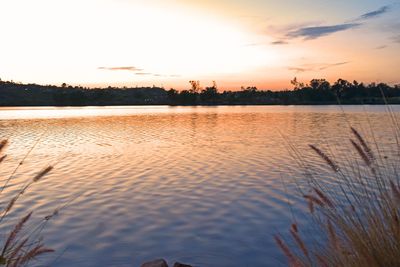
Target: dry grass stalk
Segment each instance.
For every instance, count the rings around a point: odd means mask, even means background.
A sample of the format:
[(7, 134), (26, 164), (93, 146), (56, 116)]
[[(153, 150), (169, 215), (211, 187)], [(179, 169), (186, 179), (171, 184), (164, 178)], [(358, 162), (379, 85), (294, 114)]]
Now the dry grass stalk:
[(334, 207), (334, 204), (333, 203), (328, 196), (318, 189), (319, 188), (314, 187), (313, 188), (316, 193), (325, 204), (332, 208)]
[(329, 267), (328, 263), (325, 261), (325, 259), (318, 255), (316, 255), (317, 262), (318, 264), (317, 266), (325, 267)]
[(312, 201), (309, 199), (307, 199), (307, 202), (310, 213), (313, 214), (315, 210), (313, 201)]
[(54, 252), (54, 250), (47, 248), (46, 249), (42, 244), (36, 246), (29, 251), (18, 261), (21, 265), (25, 264), (31, 260), (42, 254), (47, 253)]
[(299, 235), (299, 233), (298, 232), (291, 229), (290, 232), (292, 236), (296, 242), (298, 246), (306, 257), (309, 259), (309, 254), (307, 248), (305, 244)]
[(6, 208), (3, 213), (4, 215), (6, 214), (11, 210), (15, 203), (18, 198), (18, 196), (16, 196), (12, 198)]
[(351, 127), (351, 130), (352, 132), (360, 143), (363, 148), (363, 149), (370, 159), (372, 162), (375, 158), (374, 154), (372, 150), (368, 145), (367, 143), (362, 136), (355, 128)]
[[(1, 154), (3, 150), (4, 150), (8, 143), (8, 140), (4, 140), (0, 141), (0, 153)], [(0, 154), (0, 162), (1, 164), (4, 161), (7, 156), (8, 155), (3, 155), (1, 156)]]
[(0, 142), (0, 153), (4, 150), (8, 143), (8, 140), (6, 139), (2, 140)]
[(21, 231), (26, 222), (28, 221), (32, 214), (32, 212), (22, 218), (16, 225), (13, 230), (9, 235), (7, 239), (3, 248), (2, 253), (1, 255), (4, 256), (4, 255), (7, 251), (7, 250), (15, 239), (20, 231)]
[(318, 205), (322, 207), (325, 205), (321, 200), (314, 196), (310, 195), (305, 195), (303, 196), (305, 199), (317, 204)]
[(7, 257), (9, 259), (8, 262), (11, 262), (16, 261), (17, 257), (17, 255), (21, 253), (22, 250), (26, 245), (29, 239), (30, 238), (26, 238), (20, 242), (15, 248), (13, 248), (11, 252)]
[(359, 144), (357, 144), (354, 140), (350, 139), (350, 141), (353, 146), (356, 150), (357, 152), (363, 160), (367, 166), (371, 166), (372, 164), (372, 162), (368, 156), (364, 151)]
[(339, 246), (337, 237), (334, 229), (332, 224), (330, 220), (328, 220), (327, 225), (329, 236), (329, 241), (334, 249), (337, 251), (339, 250)]
[(296, 258), (289, 248), (282, 239), (278, 236), (274, 236), (274, 238), (276, 242), (279, 247), (284, 253), (286, 257), (287, 257), (289, 261), (289, 265), (292, 267), (299, 267), (303, 266), (300, 261)]
[(338, 165), (328, 156), (322, 151), (317, 147), (314, 145), (309, 145), (309, 147), (317, 153), (331, 168), (334, 172), (338, 172), (340, 170)]
[[(328, 184), (319, 177), (307, 176), (311, 191), (316, 195), (310, 194), (302, 195), (309, 205), (310, 215), (315, 223), (311, 225), (314, 232), (321, 236), (325, 237), (313, 244), (311, 240), (301, 239), (296, 225), (291, 227), (289, 232), (293, 241), (293, 248), (289, 247), (279, 238), (275, 237), (275, 241), (288, 260), (289, 264), (298, 263), (302, 266), (328, 266), (361, 267), (400, 266), (400, 192), (398, 172), (380, 153), (376, 153), (369, 147), (367, 142), (355, 128), (350, 129), (357, 140), (351, 140), (352, 147), (362, 159), (365, 164), (360, 165), (357, 160), (350, 160), (343, 158), (346, 168), (340, 169), (336, 163), (316, 146), (310, 145), (311, 149), (321, 158), (325, 161), (327, 168), (334, 170), (335, 179), (330, 179)], [(368, 172), (363, 169), (372, 171), (372, 177), (364, 177)], [(375, 164), (375, 160), (379, 160), (380, 164)], [(380, 158), (376, 159), (375, 155), (379, 154)], [(305, 163), (300, 166), (310, 166)], [(319, 209), (314, 209), (315, 204)]]
[(44, 217), (44, 220), (47, 221), (54, 217), (58, 215), (59, 211), (59, 209), (55, 209), (51, 214)]
[[(25, 226), (31, 217), (32, 212), (30, 212), (16, 223), (12, 230), (4, 241), (3, 249), (2, 249), (0, 257), (0, 265), (4, 265), (8, 267), (15, 267), (26, 266), (32, 260), (45, 253), (53, 252), (53, 250), (44, 247), (42, 243), (41, 239), (30, 240), (32, 232), (26, 231), (22, 231)], [(15, 196), (11, 198), (1, 214), (0, 223), (4, 220), (13, 209), (16, 202), (23, 193), (34, 183), (39, 181), (53, 169), (53, 166), (48, 166), (35, 175), (21, 190), (17, 192)], [(10, 176), (6, 181), (1, 190), (0, 195), (7, 186), (7, 183), (11, 180), (16, 172), (31, 151), (32, 151), (32, 147), (28, 153), (18, 165)], [(3, 152), (9, 140), (2, 140), (0, 143), (0, 153)], [(0, 156), (0, 163), (2, 163), (6, 157), (6, 155)], [(37, 244), (32, 248), (31, 249), (32, 244)]]
[(293, 223), (291, 226), (291, 231), (293, 231), (297, 233), (298, 232), (298, 228), (296, 223)]
[(45, 168), (41, 171), (33, 178), (33, 182), (37, 182), (46, 175), (53, 169), (53, 166), (49, 166)]
[(1, 163), (6, 159), (7, 155), (4, 155), (0, 157), (0, 163)]
[(400, 202), (400, 188), (398, 186), (397, 187), (391, 179), (390, 182), (391, 189), (396, 200)]

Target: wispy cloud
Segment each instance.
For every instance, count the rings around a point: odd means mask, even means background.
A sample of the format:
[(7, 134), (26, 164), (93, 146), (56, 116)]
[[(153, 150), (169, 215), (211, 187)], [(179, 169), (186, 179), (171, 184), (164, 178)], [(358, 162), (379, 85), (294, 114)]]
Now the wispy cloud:
[(118, 71), (129, 71), (134, 72), (134, 75), (140, 76), (144, 76), (163, 77), (181, 77), (181, 76), (176, 74), (170, 75), (155, 73), (148, 72), (144, 72), (144, 69), (139, 68), (132, 66), (124, 66), (120, 67), (98, 67), (99, 70)]
[(144, 70), (133, 66), (121, 66), (119, 67), (99, 67), (97, 68), (101, 70), (118, 71), (131, 71), (135, 72), (142, 71)]
[(391, 40), (396, 43), (400, 43), (400, 35), (395, 36), (391, 37)]
[(300, 66), (294, 67), (288, 67), (288, 70), (293, 71), (297, 73), (300, 73), (312, 71), (316, 71), (325, 70), (330, 68), (339, 66), (344, 65), (349, 63), (351, 63), (347, 61), (345, 62), (330, 63), (314, 64), (308, 64)]
[[(391, 7), (387, 5), (376, 10), (363, 14), (355, 19), (351, 20), (341, 23), (330, 25), (322, 25), (315, 23), (314, 24), (306, 23), (297, 27), (293, 27), (296, 25), (290, 25), (286, 26), (287, 31), (286, 32), (283, 39), (278, 40), (290, 39), (302, 38), (305, 40), (311, 40), (330, 35), (336, 33), (345, 31), (353, 29), (360, 27), (364, 25), (366, 20), (372, 19), (382, 15), (390, 11)], [(275, 44), (280, 44), (279, 41)]]
[(369, 12), (362, 15), (357, 19), (359, 20), (365, 20), (374, 18), (379, 16), (390, 11), (390, 6), (384, 6), (374, 11)]
[(280, 40), (273, 41), (269, 43), (259, 42), (261, 43), (251, 43), (243, 45), (245, 47), (253, 47), (258, 46), (275, 45), (284, 45), (289, 44), (289, 42), (283, 39), (278, 39)]
[(383, 45), (375, 47), (376, 50), (381, 50), (387, 48), (387, 45)]
[(293, 71), (297, 73), (307, 72), (308, 71), (312, 71), (313, 69), (314, 68), (304, 67), (288, 67), (288, 70)]
[(288, 44), (290, 43), (284, 40), (276, 40), (278, 41), (274, 41), (269, 44), (276, 45), (283, 45)]
[(143, 72), (136, 72), (135, 75), (139, 75), (143, 76), (154, 75), (153, 73)]
[(351, 62), (339, 62), (337, 63), (329, 64), (325, 64), (325, 65), (320, 67), (319, 70), (323, 70), (334, 67), (348, 64), (349, 63)]
[(308, 27), (322, 24), (322, 21), (303, 21), (305, 22), (297, 23), (292, 23), (281, 25), (269, 25), (266, 30), (267, 30), (267, 33), (274, 33), (278, 34), (284, 32), (288, 32), (296, 30), (296, 29)]
[(348, 30), (354, 28), (358, 27), (362, 24), (358, 23), (344, 23), (346, 24), (331, 25), (327, 26), (323, 26), (307, 27), (298, 29), (287, 33), (286, 36), (289, 38), (297, 38), (301, 37), (305, 39), (305, 40), (309, 40), (316, 39), (320, 37), (329, 35), (334, 33)]

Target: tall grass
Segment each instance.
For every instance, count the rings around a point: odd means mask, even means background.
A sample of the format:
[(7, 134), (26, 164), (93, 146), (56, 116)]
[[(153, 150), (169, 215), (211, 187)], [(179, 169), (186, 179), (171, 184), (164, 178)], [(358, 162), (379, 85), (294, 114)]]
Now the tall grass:
[[(352, 266), (356, 267), (375, 266), (400, 266), (400, 198), (399, 175), (397, 168), (400, 158), (399, 153), (394, 153), (394, 158), (389, 159), (383, 153), (381, 148), (373, 135), (368, 141), (357, 129), (350, 127), (350, 135), (349, 144), (352, 151), (348, 151), (348, 155), (354, 155), (355, 158), (336, 155), (329, 149), (324, 150), (314, 145), (310, 145), (309, 149), (325, 164), (326, 168), (335, 179), (328, 183), (324, 182), (324, 177), (306, 170), (306, 190), (299, 188), (303, 199), (308, 205), (309, 211), (306, 215), (311, 223), (306, 231), (295, 221), (290, 228), (288, 235), (275, 235), (275, 241), (286, 257), (289, 266)], [(302, 151), (298, 151), (294, 146), (290, 146), (294, 156), (301, 166), (305, 167)], [(397, 122), (393, 120), (393, 132), (398, 146), (400, 133)], [(399, 152), (395, 144), (393, 148)]]
[[(39, 233), (42, 225), (33, 226), (28, 224), (33, 213), (30, 212), (15, 222), (14, 227), (7, 233), (2, 234), (0, 238), (0, 246), (2, 246), (0, 253), (0, 265), (12, 267), (25, 266), (29, 265), (33, 260), (46, 253), (53, 252), (53, 250), (45, 247), (38, 233)], [(0, 224), (9, 218), (16, 203), (20, 198), (33, 184), (38, 182), (50, 172), (53, 168), (52, 166), (48, 166), (39, 172), (25, 183), (17, 193), (9, 199), (7, 199), (3, 191), (7, 188), (8, 184), (14, 177), (20, 167), (30, 152), (30, 150), (9, 175), (1, 189), (0, 194), (1, 199)], [(8, 155), (4, 153), (8, 144), (8, 140), (2, 140), (0, 143), (0, 169)], [(43, 219), (40, 224), (46, 223), (51, 217), (51, 215)]]

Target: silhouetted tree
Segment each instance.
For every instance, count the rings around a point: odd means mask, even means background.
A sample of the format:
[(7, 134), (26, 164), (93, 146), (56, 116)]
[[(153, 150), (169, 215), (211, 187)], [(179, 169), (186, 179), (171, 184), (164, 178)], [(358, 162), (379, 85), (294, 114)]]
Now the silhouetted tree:
[(198, 93), (201, 89), (200, 85), (200, 81), (196, 81), (192, 80), (188, 82), (192, 85), (191, 86), (190, 92), (193, 93)]
[(202, 90), (198, 81), (190, 81), (191, 88), (181, 91), (173, 89), (167, 90), (158, 87), (134, 88), (118, 88), (110, 86), (106, 88), (96, 88), (88, 89), (81, 86), (70, 86), (64, 83), (60, 86), (14, 83), (13, 81), (0, 81), (0, 106), (41, 105), (59, 106), (78, 105), (137, 105), (154, 104), (191, 105), (204, 104), (208, 105), (231, 104), (316, 104), (336, 104), (339, 97), (341, 104), (361, 104), (366, 103), (373, 104), (384, 103), (382, 93), (389, 103), (400, 103), (400, 85), (391, 86), (384, 83), (374, 83), (366, 84), (357, 81), (349, 82), (343, 79), (339, 79), (331, 86), (326, 79), (312, 79), (307, 86), (300, 82), (296, 78), (291, 81), (296, 90), (267, 91), (259, 90), (255, 87), (241, 87), (241, 91), (224, 91), (219, 94), (216, 82)]
[(313, 79), (310, 81), (310, 85), (312, 89), (317, 90), (330, 90), (330, 83), (324, 79)]
[(207, 87), (203, 90), (202, 91), (200, 96), (202, 101), (203, 101), (208, 104), (210, 104), (215, 103), (218, 99), (219, 97), (218, 92), (217, 85), (215, 81), (213, 81), (213, 85), (211, 87)]
[(302, 83), (298, 82), (297, 77), (294, 77), (294, 79), (290, 81), (293, 86), (294, 86), (294, 90), (298, 90), (304, 88), (304, 83)]

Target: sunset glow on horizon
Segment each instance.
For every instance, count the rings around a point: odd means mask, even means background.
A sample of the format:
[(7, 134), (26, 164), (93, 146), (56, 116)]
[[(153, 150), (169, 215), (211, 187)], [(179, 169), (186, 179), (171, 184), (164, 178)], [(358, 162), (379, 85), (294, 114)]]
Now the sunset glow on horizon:
[(52, 84), (59, 85), (63, 83), (86, 86), (161, 86), (180, 89), (189, 87), (188, 80), (199, 80), (205, 87), (215, 80), (221, 89), (238, 89), (242, 86), (256, 86), (261, 89), (279, 89), (290, 88), (290, 80), (295, 76), (300, 80), (306, 82), (313, 78), (324, 78), (333, 81), (339, 78), (369, 82), (385, 82), (391, 84), (399, 84), (400, 54), (400, 2), (394, 0), (318, 1), (306, 0), (266, 1), (224, 0), (216, 1), (184, 0), (153, 0), (149, 1), (129, 0), (1, 0), (0, 7), (2, 14), (0, 18), (2, 40), (0, 47), (0, 79), (27, 83)]

